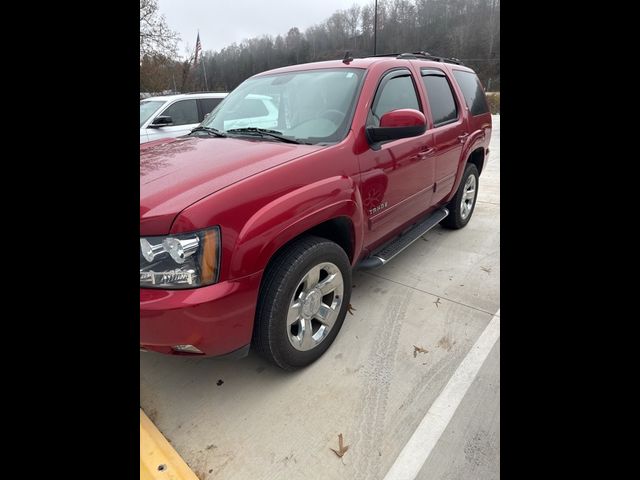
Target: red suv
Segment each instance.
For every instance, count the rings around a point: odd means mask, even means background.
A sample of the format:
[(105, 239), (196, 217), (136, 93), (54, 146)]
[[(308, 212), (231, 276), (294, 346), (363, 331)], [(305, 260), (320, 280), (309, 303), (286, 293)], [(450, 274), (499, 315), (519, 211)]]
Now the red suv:
[(465, 227), (473, 214), (481, 172), (489, 153), (491, 118), (482, 86), (473, 71), (454, 60), (435, 57), (421, 52), (297, 65), (269, 71), (251, 77), (231, 92), (203, 123), (186, 136), (140, 145), (140, 349), (179, 355), (244, 355), (251, 346), (278, 366), (289, 370), (305, 366), (320, 357), (338, 334), (350, 302), (352, 269), (381, 266), (438, 223), (453, 229)]

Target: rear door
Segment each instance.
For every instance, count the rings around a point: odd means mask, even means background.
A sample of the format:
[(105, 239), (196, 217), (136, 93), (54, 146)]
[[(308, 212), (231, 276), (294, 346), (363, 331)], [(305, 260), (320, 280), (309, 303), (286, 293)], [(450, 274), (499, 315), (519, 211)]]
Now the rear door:
[(173, 121), (173, 125), (164, 127), (154, 128), (146, 128), (150, 141), (170, 137), (176, 137), (187, 134), (196, 126), (200, 123), (198, 119), (199, 115), (197, 101), (196, 99), (185, 99), (176, 101), (163, 110), (159, 112), (158, 116), (171, 116)]
[(429, 108), (433, 123), (433, 132), (436, 151), (434, 155), (435, 161), (435, 182), (432, 202), (436, 203), (450, 193), (454, 185), (458, 166), (461, 158), (464, 141), (468, 135), (465, 118), (463, 111), (455, 94), (450, 81), (443, 70), (436, 68), (421, 68), (422, 80), (426, 91)]

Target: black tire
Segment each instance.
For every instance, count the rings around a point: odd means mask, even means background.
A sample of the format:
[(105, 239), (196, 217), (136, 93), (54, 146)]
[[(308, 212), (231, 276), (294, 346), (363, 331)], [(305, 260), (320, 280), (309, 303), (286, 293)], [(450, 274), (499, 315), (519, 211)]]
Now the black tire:
[[(441, 221), (441, 226), (451, 229), (460, 229), (466, 226), (473, 214), (477, 200), (479, 184), (479, 174), (476, 165), (471, 163), (467, 163), (460, 183), (457, 191), (453, 198), (447, 205), (450, 214)], [(462, 210), (461, 203), (467, 181), (471, 175), (475, 176), (475, 195), (471, 209), (466, 218), (462, 218)]]
[[(342, 248), (335, 243), (325, 239), (309, 235), (299, 238), (279, 251), (270, 262), (264, 274), (258, 301), (252, 341), (252, 347), (265, 358), (285, 370), (294, 370), (305, 366), (317, 360), (329, 347), (337, 335), (343, 323), (349, 304), (352, 284), (351, 279), (351, 267), (348, 257)], [(339, 268), (343, 281), (342, 303), (335, 322), (322, 341), (310, 350), (302, 351), (293, 347), (288, 335), (286, 319), (291, 300), (308, 270), (324, 262), (330, 262)]]

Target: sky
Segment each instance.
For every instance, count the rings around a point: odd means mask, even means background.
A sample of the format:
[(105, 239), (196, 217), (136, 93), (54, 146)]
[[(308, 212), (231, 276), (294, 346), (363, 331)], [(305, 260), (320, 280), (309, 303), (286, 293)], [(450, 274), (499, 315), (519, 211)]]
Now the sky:
[(269, 34), (273, 36), (280, 34), (285, 36), (290, 28), (297, 27), (302, 31), (308, 27), (326, 20), (331, 14), (340, 9), (346, 9), (354, 4), (363, 5), (372, 4), (374, 0), (159, 0), (159, 10), (165, 17), (169, 27), (180, 34), (182, 40), (178, 52), (182, 57), (186, 56), (186, 45), (194, 50), (198, 28), (203, 50), (220, 50), (234, 42), (239, 43), (244, 39)]

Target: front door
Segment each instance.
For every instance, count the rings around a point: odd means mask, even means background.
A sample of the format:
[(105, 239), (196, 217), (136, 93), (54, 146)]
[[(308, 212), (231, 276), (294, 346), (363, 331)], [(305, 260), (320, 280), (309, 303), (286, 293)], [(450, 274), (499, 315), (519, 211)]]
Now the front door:
[(161, 127), (147, 128), (148, 137), (150, 141), (170, 137), (177, 137), (188, 133), (199, 124), (199, 117), (197, 103), (196, 99), (186, 99), (177, 101), (170, 105), (158, 114), (158, 116), (170, 116), (173, 122), (171, 126)]
[[(370, 231), (367, 237), (367, 244), (372, 245), (427, 209), (431, 203), (433, 191), (435, 162), (430, 153), (433, 146), (433, 134), (428, 131), (420, 136), (384, 142), (378, 150), (369, 149), (359, 156), (361, 172), (360, 181), (360, 188)], [(367, 120), (367, 126), (378, 126), (382, 115), (393, 110), (410, 108), (424, 112), (420, 104), (414, 77), (408, 69), (394, 69), (383, 76), (375, 94)]]

